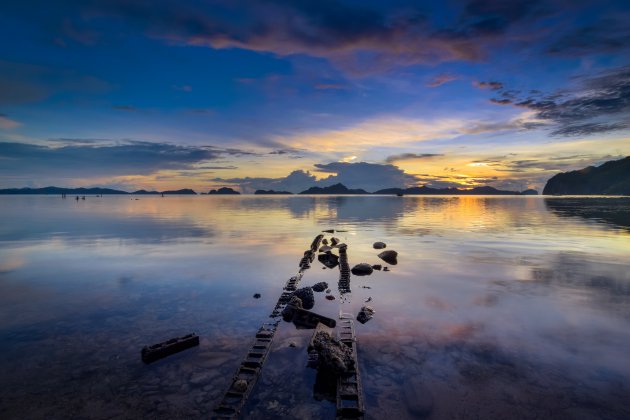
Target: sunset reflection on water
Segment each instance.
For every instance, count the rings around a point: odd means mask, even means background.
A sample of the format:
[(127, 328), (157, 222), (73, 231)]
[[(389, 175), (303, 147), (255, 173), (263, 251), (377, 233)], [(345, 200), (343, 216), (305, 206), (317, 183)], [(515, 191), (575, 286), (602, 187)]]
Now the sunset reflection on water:
[[(342, 309), (355, 315), (368, 297), (376, 313), (373, 320), (357, 327), (359, 355), (368, 414), (372, 417), (435, 418), (477, 416), (481, 418), (621, 418), (629, 416), (630, 374), (626, 351), (630, 346), (630, 228), (623, 217), (630, 212), (630, 199), (440, 196), (145, 197), (113, 196), (89, 197), (83, 202), (43, 196), (0, 197), (3, 223), (0, 227), (0, 328), (4, 397), (0, 405), (2, 418), (149, 416), (162, 418), (203, 417), (216, 403), (260, 323), (266, 319), (286, 280), (297, 271), (297, 262), (314, 236), (324, 229), (347, 230), (334, 234), (349, 245), (350, 266), (360, 262), (381, 263), (371, 243), (381, 241), (399, 252), (399, 264), (369, 277), (353, 277), (351, 299)], [(334, 405), (312, 399), (313, 374), (305, 369), (307, 332), (282, 323), (275, 347), (246, 411), (253, 417), (334, 418)], [(144, 345), (193, 331), (202, 335), (202, 345), (149, 367), (140, 363), (139, 350)], [(339, 271), (323, 270), (317, 260), (301, 282), (305, 286), (324, 280), (335, 290)], [(319, 293), (314, 311), (334, 318), (339, 311), (339, 300), (329, 302)], [(37, 403), (29, 405), (33, 394), (38, 395)]]

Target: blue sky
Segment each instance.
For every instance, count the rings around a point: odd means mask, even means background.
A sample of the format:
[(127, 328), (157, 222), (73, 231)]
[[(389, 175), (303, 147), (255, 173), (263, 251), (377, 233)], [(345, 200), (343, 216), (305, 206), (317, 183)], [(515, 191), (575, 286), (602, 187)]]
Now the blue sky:
[(0, 8), (0, 187), (45, 186), (107, 186), (128, 189), (161, 189), (191, 187), (200, 191), (227, 185), (248, 193), (258, 188), (299, 189), (338, 182), (372, 191), (379, 188), (428, 184), (435, 187), (489, 185), (505, 189), (539, 188), (555, 173), (630, 155), (630, 4), (622, 1), (485, 0), (435, 2), (297, 1), (6, 1)]

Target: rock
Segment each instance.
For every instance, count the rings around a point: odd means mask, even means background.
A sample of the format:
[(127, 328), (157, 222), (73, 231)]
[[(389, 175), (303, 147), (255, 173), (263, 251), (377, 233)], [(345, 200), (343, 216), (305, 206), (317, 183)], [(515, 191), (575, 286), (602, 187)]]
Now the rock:
[(382, 268), (382, 265), (378, 264), (374, 264), (376, 265), (372, 265), (372, 268), (375, 270), (379, 270), (379, 272)]
[(382, 249), (386, 248), (386, 244), (383, 242), (376, 242), (373, 244), (373, 248), (376, 249)]
[(245, 392), (247, 389), (247, 381), (243, 379), (239, 379), (234, 382), (232, 386), (232, 389), (237, 392)]
[(319, 282), (312, 286), (312, 290), (316, 292), (322, 292), (327, 289), (328, 285), (326, 282)]
[(330, 295), (326, 295), (326, 299), (329, 300), (335, 300), (335, 297), (333, 295), (329, 294)]
[(301, 288), (295, 291), (293, 294), (294, 297), (298, 297), (301, 301), (303, 310), (304, 309), (308, 310), (313, 308), (314, 304), (314, 298), (313, 289), (309, 287), (304, 287), (306, 288)]
[(331, 268), (331, 269), (336, 267), (339, 263), (339, 258), (337, 255), (330, 253), (332, 252), (326, 252), (328, 253), (318, 255), (318, 261), (322, 263), (325, 267)]
[(340, 241), (338, 238), (334, 237), (332, 237), (330, 241), (330, 242), (333, 247), (337, 245), (337, 244), (341, 242)]
[(359, 312), (356, 319), (362, 324), (364, 324), (370, 320), (375, 312), (370, 306), (363, 306)]
[(326, 289), (326, 292), (327, 294), (331, 293), (331, 289)]
[(373, 271), (372, 266), (366, 263), (361, 263), (356, 265), (351, 270), (352, 274), (359, 276), (363, 276), (372, 274)]
[(255, 293), (253, 296), (253, 298), (257, 299), (261, 298), (261, 294), (259, 293)]
[(318, 329), (315, 333), (308, 350), (317, 352), (318, 356), (318, 370), (323, 370), (338, 375), (346, 372), (354, 367), (354, 362), (351, 349), (347, 346), (336, 339), (329, 333)]
[(326, 230), (321, 231), (323, 232), (326, 233), (334, 233), (334, 229), (330, 229)]
[(343, 243), (340, 243), (335, 246), (340, 249), (340, 250), (346, 248), (347, 248), (347, 244)]
[(296, 343), (292, 341), (289, 343), (289, 347), (294, 348), (296, 347)]
[(325, 237), (324, 239), (322, 239), (321, 243), (324, 245), (328, 245), (329, 242), (328, 241)]
[(281, 313), (282, 316), (284, 321), (289, 322), (291, 321), (293, 317), (293, 313), (296, 308), (302, 308), (302, 301), (299, 297), (295, 296), (292, 296), (289, 302), (285, 307)]
[(383, 271), (390, 271), (389, 266), (388, 268), (387, 266), (383, 268)]
[(319, 248), (319, 252), (321, 252), (323, 253), (332, 251), (332, 248), (330, 246), (324, 245)]
[(382, 252), (377, 256), (386, 262), (391, 265), (397, 265), (397, 258), (398, 254), (396, 251), (392, 250), (387, 250)]

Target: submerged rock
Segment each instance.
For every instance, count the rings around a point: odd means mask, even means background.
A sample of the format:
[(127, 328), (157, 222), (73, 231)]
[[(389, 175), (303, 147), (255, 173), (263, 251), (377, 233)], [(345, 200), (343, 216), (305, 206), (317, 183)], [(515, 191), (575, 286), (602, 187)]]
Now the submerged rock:
[(326, 294), (326, 299), (329, 300), (335, 300), (335, 297), (331, 294), (327, 295)]
[(386, 244), (383, 242), (376, 242), (373, 244), (373, 248), (376, 249), (382, 249), (386, 248)]
[(372, 307), (368, 306), (363, 306), (359, 312), (356, 319), (362, 324), (364, 324), (370, 320), (375, 312)]
[(262, 296), (261, 295), (260, 293), (255, 293), (253, 296), (253, 298), (258, 299)]
[(372, 268), (375, 270), (379, 270), (379, 272), (382, 268), (382, 265), (378, 264), (374, 264), (376, 265), (372, 265)]
[(289, 322), (293, 319), (293, 314), (295, 309), (302, 309), (302, 300), (296, 296), (292, 296), (289, 302), (285, 307), (281, 313), (284, 321)]
[(312, 290), (316, 292), (321, 292), (325, 291), (328, 287), (328, 284), (325, 282), (321, 282), (317, 283), (312, 286)]
[(331, 252), (326, 252), (328, 253), (320, 254), (318, 256), (318, 261), (322, 263), (325, 267), (331, 268), (331, 269), (336, 267), (339, 263), (339, 257)]
[(351, 269), (352, 274), (359, 276), (363, 276), (372, 274), (373, 270), (372, 266), (366, 263), (361, 263), (356, 265)]
[(313, 308), (314, 304), (314, 298), (313, 289), (309, 287), (304, 287), (306, 288), (301, 288), (297, 290), (293, 293), (293, 297), (297, 297), (301, 300), (302, 308), (308, 310)]
[(336, 375), (343, 374), (354, 367), (354, 361), (352, 356), (352, 352), (350, 348), (333, 337), (327, 331), (317, 330), (312, 338), (309, 350), (318, 353), (318, 370), (328, 371)]
[(337, 245), (337, 244), (341, 242), (340, 241), (338, 238), (334, 237), (332, 237), (330, 241), (330, 243), (333, 247)]
[(392, 250), (387, 250), (378, 254), (378, 257), (385, 261), (386, 262), (391, 265), (397, 265), (397, 258), (398, 254), (396, 251)]
[(322, 239), (321, 243), (324, 245), (328, 245), (329, 242), (328, 241), (325, 237), (324, 239)]
[(324, 245), (319, 248), (319, 252), (326, 253), (324, 252), (329, 252), (333, 249), (330, 246)]

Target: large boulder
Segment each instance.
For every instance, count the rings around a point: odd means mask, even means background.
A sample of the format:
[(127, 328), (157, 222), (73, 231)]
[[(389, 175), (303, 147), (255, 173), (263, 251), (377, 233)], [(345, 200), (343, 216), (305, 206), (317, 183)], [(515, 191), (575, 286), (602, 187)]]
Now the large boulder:
[(382, 249), (386, 248), (386, 244), (383, 242), (376, 242), (373, 244), (373, 248), (376, 249)]
[(314, 298), (313, 289), (310, 287), (305, 287), (297, 290), (293, 293), (293, 297), (298, 297), (301, 301), (303, 309), (311, 310), (314, 306)]
[(365, 263), (361, 263), (354, 266), (351, 271), (353, 275), (362, 276), (364, 276), (372, 274), (373, 270), (372, 266), (369, 264)]
[(347, 346), (336, 339), (330, 333), (321, 330), (317, 330), (311, 342), (311, 351), (318, 353), (318, 369), (337, 375), (343, 374), (349, 370), (354, 368), (354, 362), (351, 349)]
[(386, 262), (391, 265), (396, 265), (397, 263), (397, 258), (398, 254), (396, 251), (392, 250), (387, 250), (378, 254), (378, 257), (385, 261)]

